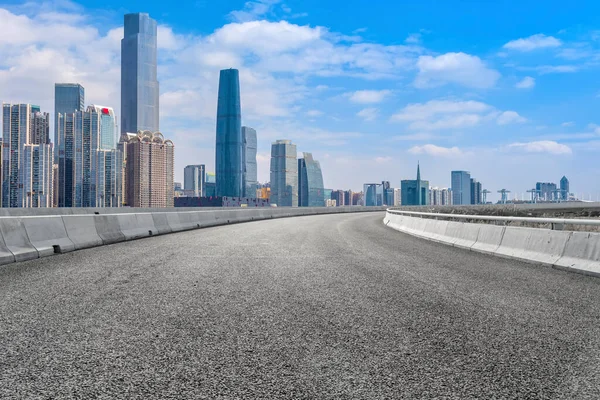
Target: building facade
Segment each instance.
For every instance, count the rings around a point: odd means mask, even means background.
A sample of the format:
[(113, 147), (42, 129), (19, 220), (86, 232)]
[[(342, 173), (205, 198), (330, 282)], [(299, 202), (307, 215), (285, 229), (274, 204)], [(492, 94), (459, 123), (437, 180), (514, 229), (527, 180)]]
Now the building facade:
[(330, 198), (335, 204), (333, 205), (336, 206), (344, 206), (349, 205), (345, 203), (345, 192), (342, 190), (334, 190), (336, 191), (332, 191)]
[(159, 83), (157, 79), (157, 22), (146, 13), (134, 13), (124, 15), (124, 37), (121, 42), (121, 133), (144, 131), (159, 132)]
[(165, 140), (163, 135), (159, 132), (139, 131), (136, 135), (131, 135), (126, 147), (127, 153), (126, 171), (127, 187), (127, 204), (132, 207), (149, 207), (154, 208), (173, 207), (174, 203), (174, 146), (171, 140)]
[(322, 172), (319, 161), (314, 160), (312, 153), (303, 153), (303, 158), (298, 159), (298, 206), (303, 207), (323, 207), (325, 202)]
[(272, 143), (270, 169), (270, 183), (271, 187), (270, 202), (279, 206), (298, 207), (298, 173), (297, 150), (296, 145), (289, 140), (278, 140)]
[(256, 158), (257, 154), (257, 137), (256, 130), (252, 128), (244, 126), (241, 128), (242, 132), (243, 150), (242, 154), (243, 176), (244, 197), (253, 197), (258, 187), (257, 174), (257, 162)]
[(383, 185), (376, 183), (368, 183), (363, 185), (363, 191), (364, 195), (363, 200), (363, 206), (382, 206), (384, 201), (383, 196)]
[(220, 197), (243, 197), (245, 189), (244, 187), (243, 144), (241, 126), (241, 111), (239, 73), (237, 69), (220, 70), (217, 111), (216, 138), (216, 152), (215, 156), (216, 166), (216, 195)]
[(191, 194), (191, 197), (205, 197), (206, 193), (205, 192), (206, 176), (205, 165), (200, 164), (198, 165), (189, 165), (184, 168), (184, 182), (183, 189), (186, 194)]
[(418, 165), (417, 172), (417, 180), (401, 180), (401, 204), (404, 206), (412, 206), (429, 205), (429, 181), (421, 180), (420, 165)]
[(569, 201), (570, 185), (569, 181), (566, 176), (563, 176), (560, 181), (560, 190), (561, 200), (564, 201)]
[(470, 172), (466, 171), (451, 171), (451, 186), (453, 198), (453, 205), (466, 205), (471, 204), (471, 179)]
[(85, 92), (84, 87), (77, 83), (55, 83), (55, 90), (54, 133), (55, 162), (58, 163), (58, 150), (61, 144), (58, 134), (58, 114), (70, 114), (79, 111), (84, 111)]
[(556, 183), (545, 182), (536, 182), (536, 191), (538, 200), (545, 201), (553, 201), (557, 198), (558, 192)]
[(470, 181), (470, 185), (471, 197), (470, 204), (475, 205), (482, 204), (482, 183), (473, 178), (471, 178)]

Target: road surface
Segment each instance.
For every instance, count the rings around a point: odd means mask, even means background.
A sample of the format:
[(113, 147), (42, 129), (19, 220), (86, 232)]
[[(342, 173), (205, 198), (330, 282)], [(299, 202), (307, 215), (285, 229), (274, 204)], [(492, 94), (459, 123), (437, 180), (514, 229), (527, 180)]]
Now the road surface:
[(184, 232), (91, 249), (0, 267), (0, 399), (98, 398), (103, 399), (250, 399), (254, 398), (341, 399), (441, 398), (448, 399), (559, 399), (600, 398), (600, 279), (478, 254), (418, 239), (384, 227), (382, 212), (301, 217), (248, 223)]

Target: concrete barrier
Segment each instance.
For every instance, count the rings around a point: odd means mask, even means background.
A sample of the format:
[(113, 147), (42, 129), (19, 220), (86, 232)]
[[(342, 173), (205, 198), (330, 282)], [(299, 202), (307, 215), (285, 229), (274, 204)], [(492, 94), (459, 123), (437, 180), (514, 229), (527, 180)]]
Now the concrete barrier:
[[(538, 264), (542, 264), (586, 274), (600, 276), (600, 233), (559, 231), (537, 228), (515, 227), (507, 227), (488, 224), (467, 223), (450, 221), (444, 221), (429, 219), (422, 231), (423, 218), (387, 213), (384, 222), (390, 228), (416, 236), (479, 252)], [(444, 235), (439, 235), (444, 223), (446, 223), (446, 229)]]
[(126, 240), (125, 236), (122, 232), (120, 226), (119, 221), (116, 215), (98, 215), (94, 218), (97, 233), (100, 237), (105, 245), (124, 241)]
[(166, 213), (160, 212), (153, 212), (151, 215), (155, 226), (157, 230), (158, 234), (164, 234), (171, 233), (172, 231), (171, 227), (169, 225)]
[(573, 232), (567, 242), (562, 256), (556, 261), (555, 266), (567, 269), (576, 269), (588, 274), (600, 276), (600, 234), (588, 232)]
[(0, 231), (4, 239), (4, 243), (7, 249), (14, 255), (15, 261), (23, 261), (38, 258), (39, 256), (37, 249), (30, 242), (26, 231), (22, 221), (20, 218), (4, 217), (0, 219)]
[(103, 244), (102, 238), (98, 234), (96, 228), (95, 219), (93, 215), (63, 215), (62, 218), (68, 237), (73, 243), (76, 250), (98, 246)]
[(506, 227), (501, 243), (495, 253), (497, 255), (524, 260), (538, 262), (542, 264), (553, 266), (559, 260), (562, 255), (571, 232), (561, 231), (556, 231), (534, 228), (510, 227)]
[(15, 262), (15, 257), (13, 253), (9, 250), (4, 240), (2, 233), (0, 231), (0, 265), (8, 264), (11, 263)]
[(503, 226), (490, 225), (482, 224), (479, 229), (477, 240), (470, 250), (478, 251), (484, 253), (495, 253), (500, 246), (505, 231), (505, 227)]
[(42, 217), (23, 217), (22, 222), (27, 234), (30, 244), (34, 246), (38, 252), (40, 258), (53, 255), (56, 253), (65, 253), (75, 250), (75, 245), (68, 236), (61, 216), (46, 216)]
[(116, 215), (119, 225), (119, 230), (124, 236), (126, 240), (132, 240), (159, 234), (155, 226), (151, 214), (147, 213), (142, 214), (118, 214)]
[(479, 226), (475, 224), (464, 223), (460, 222), (448, 221), (447, 229), (446, 230), (445, 235), (453, 246), (461, 248), (470, 249), (476, 243), (479, 232)]

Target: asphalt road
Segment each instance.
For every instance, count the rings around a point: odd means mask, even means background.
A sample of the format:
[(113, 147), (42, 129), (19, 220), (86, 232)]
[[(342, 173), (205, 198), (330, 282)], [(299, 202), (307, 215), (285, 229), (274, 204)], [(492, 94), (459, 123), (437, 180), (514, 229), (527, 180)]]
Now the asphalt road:
[(381, 213), (302, 217), (224, 226), (144, 239), (0, 267), (0, 398), (5, 399), (203, 399), (303, 398), (308, 399), (471, 399), (600, 399), (600, 279), (482, 255), (416, 239), (383, 226)]

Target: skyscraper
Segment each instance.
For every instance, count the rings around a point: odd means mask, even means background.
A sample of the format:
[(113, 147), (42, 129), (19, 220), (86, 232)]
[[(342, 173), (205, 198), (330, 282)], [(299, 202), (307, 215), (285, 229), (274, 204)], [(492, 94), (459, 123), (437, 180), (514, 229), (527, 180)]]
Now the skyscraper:
[[(205, 165), (201, 164), (199, 165), (189, 165), (184, 168), (184, 192), (192, 193), (193, 197), (206, 197), (205, 183), (206, 185), (206, 176)], [(190, 196), (187, 193), (186, 196)]]
[(121, 133), (127, 133), (147, 130), (154, 132), (159, 131), (159, 83), (157, 79), (157, 22), (146, 13), (134, 13), (124, 15), (124, 37), (121, 42)]
[(51, 207), (53, 200), (53, 175), (52, 171), (53, 155), (53, 149), (52, 144), (47, 143), (48, 121), (48, 114), (41, 113), (38, 106), (34, 106), (30, 104), (2, 104), (2, 114), (3, 118), (2, 129), (3, 149), (2, 164), (2, 207)]
[(420, 169), (420, 165), (418, 165), (417, 172), (417, 180), (401, 180), (401, 204), (404, 206), (410, 205), (417, 206), (429, 204), (429, 181), (421, 180)]
[(363, 204), (365, 206), (383, 206), (383, 185), (375, 183), (368, 183), (363, 185), (363, 193), (364, 191)]
[(58, 114), (70, 114), (79, 111), (84, 111), (85, 90), (79, 83), (55, 83), (55, 112), (54, 117), (55, 121), (54, 126), (54, 136), (55, 160), (58, 164), (58, 159), (62, 146), (58, 132)]
[(453, 197), (453, 205), (467, 205), (471, 203), (471, 191), (470, 172), (466, 171), (451, 171), (451, 181)]
[(546, 201), (554, 201), (557, 193), (557, 186), (555, 183), (547, 182), (536, 182), (536, 190), (539, 200)]
[[(321, 167), (319, 162), (314, 159), (311, 153), (307, 153), (303, 153), (303, 158), (298, 159), (298, 206), (305, 207), (321, 207), (325, 206), (324, 187)], [(341, 191), (342, 195), (342, 201), (344, 197), (343, 191)]]
[(239, 77), (239, 73), (237, 69), (220, 70), (217, 112), (216, 135), (216, 196), (243, 197), (244, 193), (243, 158), (243, 144), (241, 128), (241, 111)]
[(568, 201), (569, 199), (570, 185), (569, 181), (566, 176), (563, 176), (560, 181), (560, 185), (561, 199), (563, 201)]
[(471, 195), (470, 204), (475, 205), (481, 204), (482, 202), (482, 183), (473, 178), (470, 179)]
[(258, 185), (257, 176), (257, 163), (256, 159), (257, 151), (257, 139), (256, 130), (252, 128), (243, 126), (242, 128), (243, 152), (243, 167), (244, 197), (255, 197), (256, 190)]
[(160, 132), (139, 131), (136, 135), (131, 135), (126, 147), (127, 153), (127, 204), (132, 207), (173, 207), (174, 203), (174, 146), (171, 140), (165, 140)]
[(279, 206), (287, 206), (298, 207), (298, 173), (297, 152), (296, 145), (289, 140), (278, 140), (272, 144), (270, 170), (270, 177), (271, 189), (270, 202)]

